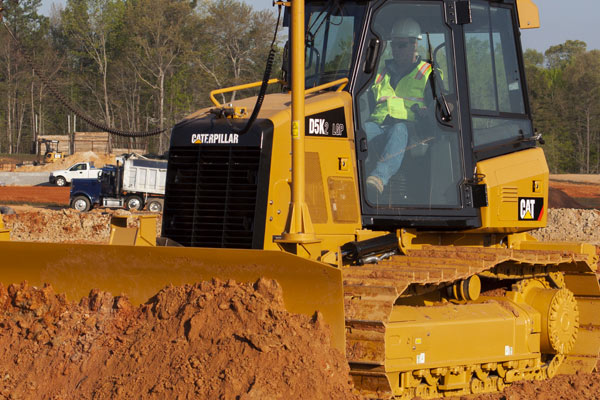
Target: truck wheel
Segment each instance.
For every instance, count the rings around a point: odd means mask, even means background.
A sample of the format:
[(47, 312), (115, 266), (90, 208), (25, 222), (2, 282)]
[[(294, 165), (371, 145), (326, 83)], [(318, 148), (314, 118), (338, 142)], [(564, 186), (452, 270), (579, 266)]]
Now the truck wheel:
[(163, 205), (161, 200), (152, 200), (148, 203), (147, 208), (150, 212), (156, 213), (158, 213), (162, 212), (163, 208)]
[(71, 207), (81, 212), (85, 212), (90, 210), (91, 206), (91, 204), (88, 198), (82, 195), (78, 196), (77, 196), (72, 200), (71, 205)]
[(60, 187), (67, 185), (65, 184), (67, 183), (65, 178), (61, 176), (58, 176), (56, 179), (56, 185)]
[(125, 202), (125, 206), (127, 210), (138, 211), (142, 209), (143, 207), (143, 202), (141, 197), (137, 195), (132, 195), (127, 197)]

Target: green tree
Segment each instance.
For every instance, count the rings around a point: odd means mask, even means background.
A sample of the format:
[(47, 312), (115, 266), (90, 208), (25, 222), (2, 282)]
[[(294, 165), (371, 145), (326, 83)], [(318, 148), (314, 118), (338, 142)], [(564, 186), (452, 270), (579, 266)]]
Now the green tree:
[[(199, 22), (198, 29), (200, 33), (197, 43), (195, 64), (219, 87), (223, 87), (262, 79), (266, 60), (270, 49), (270, 45), (275, 27), (276, 19), (272, 11), (268, 10), (257, 11), (243, 1), (233, 0), (218, 0), (205, 2), (199, 10), (203, 16)], [(235, 100), (237, 92), (233, 92), (229, 99), (222, 97), (223, 103)]]
[[(127, 18), (130, 23), (132, 46), (130, 58), (131, 65), (136, 72), (139, 79), (155, 91), (158, 101), (158, 127), (163, 130), (165, 126), (165, 105), (167, 81), (183, 63), (191, 48), (192, 43), (190, 41), (191, 29), (194, 19), (193, 4), (188, 1), (166, 0), (133, 0), (128, 3)], [(159, 136), (159, 151), (164, 153), (169, 133), (164, 133)]]
[(577, 145), (577, 160), (580, 173), (594, 173), (594, 166), (599, 164), (591, 158), (598, 157), (596, 150), (598, 146), (593, 143), (598, 142), (600, 127), (600, 51), (594, 50), (589, 52), (581, 52), (575, 55), (572, 62), (567, 65), (564, 72), (565, 83), (563, 93), (569, 105), (569, 119), (571, 123), (571, 131)]
[(600, 51), (586, 51), (586, 42), (569, 40), (564, 43), (550, 47), (546, 52), (546, 65), (540, 62), (539, 52), (529, 51), (525, 53), (525, 64), (530, 102), (535, 125), (544, 135), (546, 141), (545, 150), (551, 172), (558, 173), (600, 173), (600, 128), (598, 122), (600, 111)]
[[(3, 29), (0, 38), (2, 43), (0, 47), (0, 91), (4, 94), (1, 108), (5, 115), (0, 115), (0, 122), (5, 132), (0, 143), (0, 150), (10, 153), (31, 150), (30, 145), (24, 146), (26, 135), (35, 135), (33, 125), (35, 104), (33, 94), (35, 90), (32, 75), (10, 34)], [(41, 33), (46, 26), (46, 19), (37, 13), (41, 0), (25, 0), (18, 2), (6, 2), (3, 15), (12, 33), (24, 46), (35, 49), (41, 37)]]
[(544, 55), (541, 53), (535, 50), (531, 49), (527, 49), (524, 53), (524, 62), (526, 66), (531, 66), (542, 67), (544, 63)]
[[(119, 53), (120, 49), (118, 37), (123, 33), (120, 29), (123, 17), (123, 3), (119, 0), (69, 0), (62, 14), (62, 23), (65, 34), (74, 45), (81, 63), (91, 60), (101, 78), (101, 90), (99, 95), (94, 89), (93, 84), (90, 85), (91, 92), (96, 98), (103, 111), (103, 118), (107, 126), (112, 126), (111, 111), (109, 93), (109, 65), (114, 55)], [(84, 82), (90, 82), (87, 78)]]
[(567, 40), (565, 43), (553, 46), (546, 50), (545, 54), (549, 69), (559, 68), (557, 69), (563, 69), (566, 67), (573, 57), (580, 53), (585, 53), (587, 46), (585, 42), (577, 40)]

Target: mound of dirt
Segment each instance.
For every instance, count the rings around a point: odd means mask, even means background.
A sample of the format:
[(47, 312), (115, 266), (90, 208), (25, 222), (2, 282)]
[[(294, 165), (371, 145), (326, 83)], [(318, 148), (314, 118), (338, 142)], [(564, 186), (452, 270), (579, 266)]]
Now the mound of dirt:
[[(11, 240), (20, 241), (53, 242), (102, 243), (108, 243), (110, 236), (110, 220), (112, 215), (125, 216), (129, 217), (133, 215), (130, 211), (122, 210), (96, 209), (89, 212), (81, 213), (73, 209), (68, 208), (57, 210), (20, 206), (22, 207), (13, 207), (17, 213), (9, 215), (2, 215), (5, 227), (10, 230)], [(160, 236), (162, 221), (162, 214), (157, 214), (157, 236)], [(139, 223), (138, 218), (128, 218), (128, 227), (137, 227)]]
[(96, 168), (100, 168), (106, 164), (115, 164), (116, 162), (115, 155), (111, 154), (97, 154), (91, 151), (79, 152), (69, 156), (57, 160), (52, 163), (34, 166), (30, 165), (22, 166), (15, 168), (15, 172), (34, 172), (51, 171), (65, 169), (79, 162), (93, 162)]
[(547, 227), (531, 232), (534, 237), (541, 241), (581, 241), (591, 243), (600, 246), (600, 211), (593, 209), (588, 210), (565, 208), (548, 209)]
[(215, 281), (192, 285), (165, 288), (145, 304), (135, 309), (124, 297), (113, 297), (108, 293), (94, 291), (78, 304), (70, 302), (63, 296), (55, 294), (50, 286), (39, 289), (25, 285), (0, 287), (0, 359), (1, 398), (124, 398), (285, 399), (294, 398), (327, 399), (355, 399), (348, 374), (349, 370), (343, 355), (330, 347), (328, 330), (318, 313), (314, 318), (287, 313), (284, 307), (280, 288), (275, 281), (259, 280), (254, 285)]

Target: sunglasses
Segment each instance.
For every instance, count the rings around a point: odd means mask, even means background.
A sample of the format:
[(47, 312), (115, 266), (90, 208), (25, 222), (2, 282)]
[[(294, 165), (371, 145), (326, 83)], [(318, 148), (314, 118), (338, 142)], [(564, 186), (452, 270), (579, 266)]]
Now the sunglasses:
[(392, 47), (398, 49), (403, 49), (405, 48), (414, 46), (414, 42), (408, 41), (392, 41), (391, 44)]

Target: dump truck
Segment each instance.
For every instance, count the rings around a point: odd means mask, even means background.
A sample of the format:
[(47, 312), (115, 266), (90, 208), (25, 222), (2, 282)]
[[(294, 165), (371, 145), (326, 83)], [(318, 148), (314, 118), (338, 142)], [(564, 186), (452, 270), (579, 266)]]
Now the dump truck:
[[(32, 284), (50, 283), (71, 297), (86, 295), (91, 287), (127, 295), (141, 303), (164, 285), (190, 283), (215, 277), (247, 282), (263, 277), (278, 281), (288, 311), (312, 315), (318, 310), (331, 330), (331, 344), (346, 354), (355, 387), (365, 396), (375, 398), (428, 398), (498, 391), (515, 382), (594, 370), (600, 347), (600, 294), (595, 247), (584, 243), (539, 242), (526, 232), (546, 225), (548, 206), (548, 167), (533, 126), (526, 85), (519, 29), (539, 27), (539, 13), (532, 0), (293, 1), (276, 3), (285, 8), (284, 25), (290, 28), (282, 78), (237, 86), (212, 91), (214, 106), (192, 114), (172, 128), (161, 236), (153, 247), (154, 232), (128, 236), (126, 225), (112, 227), (120, 245), (79, 245), (1, 242), (4, 262), (0, 282), (9, 283), (26, 279)], [(410, 95), (394, 91), (381, 97), (393, 53), (407, 46), (396, 41), (395, 31), (411, 32), (415, 71), (407, 85)], [(215, 96), (261, 86), (259, 96), (220, 105)], [(380, 163), (401, 155), (401, 163), (380, 183), (374, 177)], [(390, 155), (390, 139), (404, 138), (400, 152)], [(265, 95), (266, 86), (281, 84), (282, 92)], [(413, 94), (417, 87), (426, 89), (422, 97)], [(385, 111), (396, 115), (378, 122)], [(400, 19), (407, 26), (394, 29)]]
[(163, 208), (163, 199), (167, 168), (167, 161), (133, 157), (118, 157), (116, 165), (105, 165), (101, 170), (97, 178), (81, 179), (73, 179), (70, 192), (70, 204), (72, 208), (82, 212), (88, 211), (95, 206), (111, 208), (124, 208), (128, 210), (141, 210), (145, 208), (152, 212), (161, 212)]

